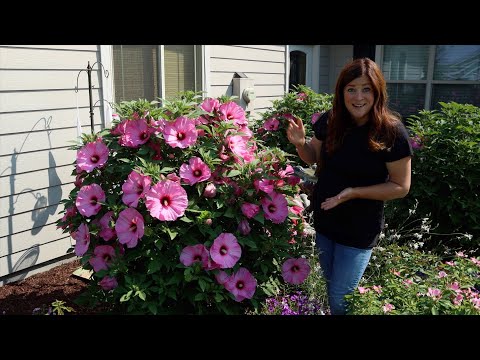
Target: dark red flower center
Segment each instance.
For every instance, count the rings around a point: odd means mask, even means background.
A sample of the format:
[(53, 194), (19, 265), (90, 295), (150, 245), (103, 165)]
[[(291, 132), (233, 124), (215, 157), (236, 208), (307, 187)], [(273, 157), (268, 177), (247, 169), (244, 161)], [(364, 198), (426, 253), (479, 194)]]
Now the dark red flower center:
[(92, 163), (97, 163), (99, 160), (99, 156), (97, 155), (92, 155), (90, 159)]

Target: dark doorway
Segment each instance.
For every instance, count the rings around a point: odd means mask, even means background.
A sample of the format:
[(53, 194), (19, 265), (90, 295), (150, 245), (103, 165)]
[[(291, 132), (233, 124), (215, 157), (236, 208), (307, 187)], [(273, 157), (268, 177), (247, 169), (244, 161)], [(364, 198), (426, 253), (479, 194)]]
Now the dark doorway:
[(295, 90), (293, 86), (306, 85), (306, 54), (301, 51), (291, 51), (290, 54), (290, 66), (289, 87), (289, 91)]

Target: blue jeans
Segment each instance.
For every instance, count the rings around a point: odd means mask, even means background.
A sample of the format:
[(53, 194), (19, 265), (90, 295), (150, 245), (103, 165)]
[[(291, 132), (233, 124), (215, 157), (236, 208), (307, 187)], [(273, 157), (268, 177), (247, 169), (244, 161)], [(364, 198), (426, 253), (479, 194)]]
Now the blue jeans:
[(329, 239), (322, 234), (316, 233), (316, 245), (319, 252), (319, 259), (323, 274), (326, 279), (330, 310), (332, 315), (344, 315), (346, 312), (346, 303), (344, 299), (345, 295), (351, 293), (356, 289), (361, 278), (369, 262), (372, 251), (372, 249), (360, 249), (339, 244)]

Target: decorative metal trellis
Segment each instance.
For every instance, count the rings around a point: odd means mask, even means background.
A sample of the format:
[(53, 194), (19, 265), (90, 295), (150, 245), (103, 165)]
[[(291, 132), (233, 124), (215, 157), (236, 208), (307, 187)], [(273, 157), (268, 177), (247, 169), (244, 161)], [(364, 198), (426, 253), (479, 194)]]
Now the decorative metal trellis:
[[(91, 127), (91, 132), (93, 135), (94, 131), (94, 116), (93, 107), (101, 100), (99, 100), (93, 104), (92, 95), (92, 87), (93, 89), (91, 78), (91, 73), (93, 69), (93, 67), (97, 64), (103, 68), (105, 78), (108, 78), (109, 74), (108, 70), (105, 69), (104, 65), (100, 62), (95, 62), (91, 67), (89, 61), (86, 69), (81, 69), (77, 75), (77, 80), (75, 88), (75, 92), (78, 93), (79, 90), (78, 85), (79, 78), (80, 74), (83, 70), (87, 72), (88, 79), (89, 101), (89, 108)], [(110, 102), (108, 106), (111, 106)]]

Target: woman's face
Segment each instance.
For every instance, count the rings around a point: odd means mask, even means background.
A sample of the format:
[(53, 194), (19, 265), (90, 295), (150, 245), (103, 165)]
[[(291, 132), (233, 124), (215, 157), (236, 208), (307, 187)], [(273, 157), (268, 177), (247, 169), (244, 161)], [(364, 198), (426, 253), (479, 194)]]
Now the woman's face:
[(363, 125), (368, 121), (369, 113), (373, 106), (374, 102), (374, 92), (370, 80), (364, 75), (355, 79), (346, 85), (343, 91), (344, 93), (344, 97), (345, 105), (357, 125)]

